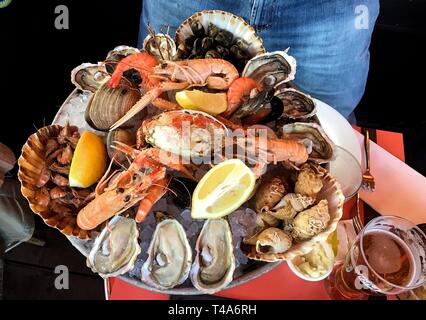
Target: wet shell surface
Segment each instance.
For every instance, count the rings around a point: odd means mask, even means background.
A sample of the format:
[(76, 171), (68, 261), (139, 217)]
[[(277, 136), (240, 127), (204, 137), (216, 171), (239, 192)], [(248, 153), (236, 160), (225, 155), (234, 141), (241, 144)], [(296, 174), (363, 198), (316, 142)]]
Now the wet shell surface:
[(75, 85), (77, 89), (94, 93), (96, 91), (105, 83), (110, 79), (109, 75), (99, 70), (99, 65), (90, 63), (84, 63), (79, 66), (73, 69), (71, 73), (71, 82)]
[[(139, 89), (132, 85), (128, 81), (124, 79), (117, 88), (109, 88), (108, 83), (104, 83), (95, 93), (91, 98), (86, 109), (85, 117), (88, 124), (96, 130), (104, 131), (108, 131), (113, 124), (124, 116), (129, 109), (140, 99), (141, 95)], [(133, 126), (140, 118), (136, 117), (131, 121), (127, 122), (125, 126)]]
[(296, 123), (287, 124), (283, 126), (283, 131), (282, 138), (294, 139), (304, 144), (308, 151), (309, 155), (309, 159), (318, 163), (325, 163), (330, 161), (334, 159), (335, 153), (335, 145), (325, 132), (321, 126), (315, 123), (295, 122)]
[(296, 72), (296, 61), (294, 57), (288, 55), (287, 51), (277, 51), (273, 52), (269, 52), (258, 55), (248, 61), (242, 73), (242, 76), (252, 78), (265, 87), (276, 87), (284, 83), (294, 80)]
[(123, 274), (133, 269), (136, 260), (141, 250), (138, 241), (139, 232), (135, 220), (126, 218), (121, 216), (116, 216), (109, 221), (109, 226), (104, 228), (95, 241), (87, 259), (87, 263), (90, 268), (104, 278)]
[(152, 286), (159, 289), (169, 289), (183, 283), (188, 277), (191, 268), (192, 256), (192, 251), (187, 238), (185, 231), (182, 226), (177, 220), (167, 218), (158, 223), (152, 238), (148, 251), (149, 256), (142, 267), (142, 280)]
[(61, 214), (55, 212), (49, 209), (47, 205), (37, 203), (36, 198), (38, 189), (37, 185), (41, 172), (46, 168), (45, 154), (47, 142), (50, 138), (57, 137), (62, 129), (61, 125), (50, 125), (40, 129), (29, 137), (26, 143), (23, 147), (22, 152), (18, 160), (19, 169), (18, 174), (18, 178), (21, 183), (21, 191), (24, 197), (28, 200), (31, 210), (42, 218), (46, 224), (57, 229), (62, 233), (68, 236), (73, 236), (82, 239), (90, 239), (90, 231), (86, 231), (79, 228), (76, 222), (76, 215), (70, 215), (65, 213)]
[(118, 128), (117, 129), (110, 131), (107, 136), (107, 150), (109, 158), (111, 159), (115, 158), (119, 163), (125, 163), (126, 159), (125, 155), (121, 152), (120, 152), (113, 148), (114, 142), (118, 141), (119, 142), (124, 143), (132, 147), (135, 143), (135, 134), (130, 130)]
[(273, 262), (283, 260), (289, 260), (301, 255), (306, 254), (311, 251), (316, 242), (326, 241), (329, 235), (336, 230), (337, 225), (343, 214), (343, 206), (345, 198), (340, 185), (335, 178), (330, 175), (326, 170), (318, 166), (318, 170), (322, 171), (323, 175), (322, 179), (323, 187), (317, 195), (317, 203), (323, 199), (327, 199), (328, 211), (330, 218), (325, 229), (308, 240), (297, 242), (293, 242), (292, 246), (284, 253), (264, 254), (257, 252), (255, 246), (244, 246), (245, 254), (251, 259), (269, 262)]
[(275, 91), (275, 96), (279, 98), (283, 103), (283, 116), (292, 119), (306, 119), (311, 117), (316, 114), (316, 105), (314, 101), (310, 96), (299, 91), (293, 88), (286, 88)]
[(232, 234), (228, 222), (224, 219), (212, 219), (206, 221), (197, 240), (196, 247), (197, 254), (191, 270), (191, 279), (194, 286), (200, 291), (207, 294), (212, 294), (222, 290), (232, 281), (235, 268), (235, 259), (233, 251)]
[(220, 29), (223, 29), (233, 34), (234, 38), (239, 38), (245, 41), (249, 46), (245, 49), (251, 58), (259, 54), (266, 52), (261, 38), (256, 33), (255, 29), (241, 18), (231, 13), (219, 10), (203, 10), (205, 11), (197, 12), (183, 22), (176, 31), (175, 35), (175, 39), (177, 46), (184, 43), (186, 39), (195, 35), (191, 29), (192, 23), (197, 20), (201, 23), (205, 30), (207, 30), (210, 22), (215, 25)]

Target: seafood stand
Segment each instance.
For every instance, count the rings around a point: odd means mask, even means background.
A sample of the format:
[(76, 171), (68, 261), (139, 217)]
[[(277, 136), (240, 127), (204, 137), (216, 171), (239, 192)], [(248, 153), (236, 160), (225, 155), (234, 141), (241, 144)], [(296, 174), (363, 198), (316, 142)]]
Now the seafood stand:
[[(211, 10), (196, 13), (182, 23), (173, 36), (151, 32), (140, 49), (126, 46), (115, 47), (99, 63), (84, 63), (72, 70), (71, 79), (76, 88), (65, 101), (52, 123), (30, 136), (19, 159), (19, 177), (24, 195), (35, 213), (42, 217), (46, 224), (61, 231), (87, 259), (87, 266), (104, 278), (116, 277), (149, 290), (173, 294), (212, 294), (254, 279), (285, 261), (314, 280), (323, 277), (332, 267), (336, 255), (333, 240), (337, 225), (343, 214), (344, 196), (340, 185), (328, 170), (328, 163), (335, 158), (335, 145), (317, 115), (317, 100), (294, 87), (292, 81), (297, 75), (297, 64), (289, 49), (267, 53), (256, 31), (241, 18), (227, 12)], [(314, 253), (323, 256), (326, 265), (308, 266), (308, 257)], [(251, 158), (237, 156), (241, 148), (252, 148)], [(191, 137), (189, 142), (181, 143), (186, 134)]]

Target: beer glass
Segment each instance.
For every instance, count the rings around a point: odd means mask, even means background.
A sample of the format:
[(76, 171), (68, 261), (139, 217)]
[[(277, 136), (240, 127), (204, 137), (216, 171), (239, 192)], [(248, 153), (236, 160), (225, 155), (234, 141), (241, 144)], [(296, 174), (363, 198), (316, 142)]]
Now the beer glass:
[(380, 293), (387, 295), (397, 294), (420, 286), (426, 282), (426, 235), (413, 223), (403, 218), (395, 216), (380, 216), (370, 221), (357, 236), (346, 256), (344, 263), (336, 266), (325, 282), (326, 289), (331, 298), (339, 300), (354, 299), (367, 299), (369, 295)]

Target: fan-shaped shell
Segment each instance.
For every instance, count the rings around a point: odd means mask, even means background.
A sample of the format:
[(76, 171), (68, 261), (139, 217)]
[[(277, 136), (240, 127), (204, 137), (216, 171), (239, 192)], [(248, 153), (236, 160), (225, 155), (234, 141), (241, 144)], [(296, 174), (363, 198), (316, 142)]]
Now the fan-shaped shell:
[(250, 250), (244, 253), (251, 259), (269, 262), (284, 260), (290, 260), (298, 256), (309, 253), (312, 249), (315, 243), (326, 241), (329, 235), (336, 230), (337, 225), (343, 214), (343, 206), (345, 198), (340, 185), (335, 178), (330, 175), (325, 169), (318, 167), (318, 170), (324, 172), (323, 181), (323, 187), (317, 196), (317, 202), (323, 199), (327, 199), (329, 208), (330, 220), (325, 230), (308, 240), (300, 242), (294, 242), (290, 249), (282, 253), (264, 254), (256, 252), (256, 248), (253, 246), (249, 246), (245, 247)]
[(248, 44), (247, 51), (250, 57), (267, 52), (264, 47), (262, 39), (257, 35), (255, 29), (251, 26), (243, 19), (231, 13), (219, 10), (203, 10), (205, 11), (198, 12), (186, 19), (177, 29), (175, 35), (175, 40), (177, 45), (184, 43), (185, 40), (194, 34), (191, 29), (191, 24), (196, 20), (200, 21), (204, 28), (207, 30), (209, 23), (212, 23), (221, 29), (231, 32), (234, 36), (234, 38), (239, 38), (243, 40)]
[(39, 188), (36, 186), (39, 176), (45, 165), (45, 149), (48, 138), (57, 137), (63, 127), (59, 125), (50, 125), (40, 129), (29, 137), (26, 143), (22, 148), (22, 152), (18, 160), (19, 169), (18, 174), (18, 178), (21, 183), (21, 191), (23, 195), (27, 200), (32, 211), (40, 216), (46, 224), (57, 229), (62, 233), (68, 236), (74, 236), (82, 239), (86, 239), (90, 238), (90, 231), (86, 231), (79, 228), (76, 222), (77, 211), (75, 215), (67, 215), (55, 213), (46, 206), (40, 205), (35, 201), (36, 192)]

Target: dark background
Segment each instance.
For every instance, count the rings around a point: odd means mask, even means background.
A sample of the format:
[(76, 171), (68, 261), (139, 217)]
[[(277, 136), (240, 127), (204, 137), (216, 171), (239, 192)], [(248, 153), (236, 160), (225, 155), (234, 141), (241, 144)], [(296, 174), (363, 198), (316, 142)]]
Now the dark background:
[[(77, 0), (37, 1), (13, 0), (9, 6), (0, 10), (0, 79), (1, 83), (0, 90), (0, 141), (12, 148), (17, 156), (28, 136), (38, 128), (50, 123), (59, 107), (74, 87), (69, 81), (71, 69), (83, 62), (95, 62), (103, 60), (107, 52), (117, 45), (126, 44), (136, 47), (139, 27), (139, 18), (142, 0), (123, 1)], [(365, 95), (356, 110), (358, 125), (404, 133), (407, 163), (426, 176), (426, 124), (425, 81), (426, 69), (424, 45), (426, 32), (426, 0), (382, 0), (379, 18), (375, 27), (370, 50), (371, 54), (370, 71)], [(37, 216), (36, 235), (46, 240), (46, 246), (41, 248), (24, 243), (7, 254), (4, 279), (4, 298), (68, 298), (103, 298), (103, 281), (86, 269), (83, 257), (55, 230), (46, 228)], [(56, 291), (53, 287), (54, 275), (53, 270), (57, 264), (67, 264), (71, 269), (70, 290)], [(57, 30), (53, 24), (57, 15), (54, 11), (57, 5), (65, 5), (69, 8), (70, 30)]]

